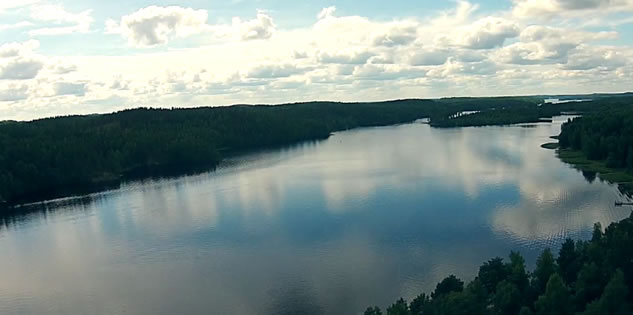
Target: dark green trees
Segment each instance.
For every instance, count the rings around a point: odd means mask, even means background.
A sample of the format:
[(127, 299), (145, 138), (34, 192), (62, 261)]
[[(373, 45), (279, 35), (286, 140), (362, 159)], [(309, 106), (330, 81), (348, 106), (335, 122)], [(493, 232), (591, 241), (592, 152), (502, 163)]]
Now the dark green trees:
[(633, 119), (633, 103), (617, 106), (607, 106), (602, 110), (592, 114), (569, 121), (562, 126), (561, 134), (559, 136), (559, 142), (562, 148), (568, 148), (582, 151), (589, 159), (596, 160), (604, 160), (609, 168), (613, 168), (633, 170)]
[(431, 295), (432, 298), (437, 298), (442, 296), (447, 295), (452, 292), (459, 292), (463, 291), (464, 283), (455, 276), (451, 275), (437, 284), (435, 291)]
[(536, 314), (543, 315), (569, 315), (573, 314), (574, 308), (573, 304), (571, 302), (571, 296), (569, 291), (562, 279), (558, 274), (554, 273), (551, 276), (546, 285), (545, 293), (539, 297), (535, 304)]
[(536, 263), (536, 267), (533, 273), (532, 284), (534, 290), (537, 294), (541, 294), (545, 292), (546, 286), (551, 277), (556, 271), (556, 263), (552, 253), (549, 248), (544, 250), (538, 258)]
[(388, 309), (394, 314), (431, 315), (458, 314), (518, 314), (522, 315), (541, 314), (558, 314), (562, 315), (581, 314), (631, 314), (633, 297), (630, 289), (633, 285), (633, 214), (628, 218), (618, 223), (613, 223), (603, 232), (599, 224), (595, 224), (592, 239), (588, 241), (578, 241), (566, 240), (555, 257), (550, 249), (544, 250), (537, 260), (535, 269), (531, 274), (526, 271), (524, 258), (518, 252), (511, 252), (508, 263), (499, 258), (494, 258), (484, 263), (480, 268), (477, 277), (464, 287), (462, 281), (452, 275), (441, 281), (431, 296), (422, 293), (408, 305), (402, 298)]
[(600, 299), (592, 302), (588, 305), (587, 310), (582, 314), (593, 315), (626, 315), (631, 314), (631, 306), (629, 300), (629, 291), (624, 279), (624, 275), (621, 270), (617, 270), (607, 285)]

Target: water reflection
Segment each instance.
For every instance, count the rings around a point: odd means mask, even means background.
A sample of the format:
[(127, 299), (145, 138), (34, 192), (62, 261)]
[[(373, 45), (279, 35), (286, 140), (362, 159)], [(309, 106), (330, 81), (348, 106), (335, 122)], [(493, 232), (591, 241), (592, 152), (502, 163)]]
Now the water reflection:
[(358, 313), (371, 304), (385, 305), (400, 296), (410, 298), (433, 287), (437, 281), (452, 273), (469, 280), (483, 260), (519, 249), (531, 264), (542, 247), (559, 245), (565, 237), (589, 237), (594, 221), (605, 224), (628, 216), (630, 209), (612, 207), (614, 198), (620, 198), (617, 188), (599, 181), (587, 182), (579, 172), (557, 160), (553, 152), (539, 147), (558, 131), (563, 118), (551, 124), (538, 124), (533, 128), (503, 127), (436, 129), (420, 124), (354, 130), (336, 134), (328, 140), (284, 149), (236, 157), (214, 172), (179, 178), (127, 184), (116, 190), (76, 200), (39, 205), (40, 209), (25, 217), (11, 220), (0, 233), (1, 266), (7, 275), (0, 283), (0, 313), (37, 314), (129, 313), (138, 314), (167, 314), (176, 313), (289, 314)]

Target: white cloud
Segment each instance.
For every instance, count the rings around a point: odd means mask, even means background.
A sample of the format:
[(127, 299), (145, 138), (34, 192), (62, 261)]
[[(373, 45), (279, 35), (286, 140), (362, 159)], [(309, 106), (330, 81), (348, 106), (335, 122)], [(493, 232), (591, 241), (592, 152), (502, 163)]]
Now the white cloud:
[(146, 47), (159, 45), (168, 43), (169, 39), (175, 37), (183, 37), (202, 32), (205, 28), (208, 15), (206, 10), (197, 10), (175, 6), (166, 7), (150, 6), (139, 10), (129, 15), (123, 16), (119, 23), (112, 20), (106, 21), (106, 31), (109, 33), (118, 33), (127, 38), (130, 45), (138, 47)]
[(51, 63), (47, 66), (53, 74), (59, 74), (57, 75), (68, 74), (74, 72), (78, 70), (77, 66), (73, 64), (69, 64), (59, 60), (55, 63)]
[(0, 66), (0, 80), (26, 80), (35, 78), (44, 65), (42, 61), (35, 59), (15, 58), (1, 65)]
[(271, 37), (274, 33), (276, 29), (273, 19), (268, 15), (260, 11), (257, 15), (255, 19), (244, 21), (237, 17), (233, 18), (233, 27), (238, 30), (242, 40), (248, 40), (267, 39)]
[(563, 67), (564, 69), (571, 70), (589, 70), (598, 68), (602, 70), (613, 70), (626, 65), (628, 60), (633, 57), (633, 55), (618, 51), (618, 48), (613, 47), (598, 48), (584, 45), (579, 47), (578, 51), (570, 56), (568, 62)]
[(86, 83), (60, 82), (53, 83), (53, 89), (56, 96), (71, 95), (80, 96), (84, 96), (86, 91)]
[(528, 43), (520, 42), (502, 48), (495, 53), (496, 59), (503, 63), (519, 65), (547, 64), (558, 63), (566, 63), (568, 52), (576, 47), (576, 44), (570, 43), (562, 43), (551, 45), (539, 42), (530, 42)]
[(0, 12), (11, 9), (14, 9), (23, 7), (40, 2), (40, 0), (8, 0), (6, 1), (1, 1), (0, 4)]
[(32, 54), (33, 50), (39, 48), (40, 43), (36, 40), (30, 40), (25, 42), (19, 43), (17, 42), (7, 43), (0, 46), (0, 58), (15, 57), (21, 55)]
[(5, 44), (0, 47), (0, 80), (27, 80), (35, 78), (44, 66), (43, 58), (32, 51), (39, 47), (39, 42), (35, 40), (31, 40), (20, 43), (15, 42)]
[(579, 16), (583, 14), (603, 14), (616, 11), (629, 11), (633, 10), (633, 0), (514, 0), (514, 5), (513, 14), (520, 18), (551, 18), (557, 16)]
[(387, 81), (406, 78), (417, 78), (424, 77), (427, 72), (419, 68), (405, 67), (398, 65), (382, 65), (366, 64), (368, 65), (356, 66), (353, 72), (354, 79), (366, 80)]
[(321, 10), (317, 16), (317, 19), (323, 19), (331, 17), (333, 17), (336, 10), (336, 8), (335, 6), (331, 6)]
[(12, 30), (16, 29), (29, 27), (34, 25), (34, 24), (28, 21), (22, 21), (17, 23), (11, 24), (0, 24), (0, 32), (8, 30)]
[(519, 35), (520, 30), (518, 25), (515, 22), (500, 18), (490, 16), (479, 20), (469, 26), (460, 39), (460, 44), (465, 47), (475, 49), (491, 49), (503, 45), (506, 39), (513, 38)]
[(317, 56), (317, 60), (319, 63), (330, 64), (364, 64), (374, 55), (370, 52), (365, 51), (347, 52), (340, 51), (332, 53), (324, 52), (319, 52)]
[(94, 20), (92, 16), (92, 10), (86, 10), (79, 13), (73, 13), (66, 11), (61, 5), (53, 5), (47, 4), (43, 5), (36, 5), (31, 7), (31, 17), (37, 21), (53, 23), (54, 26), (39, 28), (28, 32), (30, 36), (45, 36), (78, 33), (86, 33), (90, 31), (90, 27)]
[(440, 65), (444, 64), (447, 60), (449, 56), (449, 52), (445, 50), (431, 49), (419, 49), (412, 53), (409, 57), (409, 64), (413, 66), (429, 66)]
[(501, 62), (505, 63), (522, 65), (545, 64), (563, 64), (567, 63), (568, 57), (579, 45), (593, 41), (614, 38), (617, 34), (610, 32), (589, 32), (550, 27), (539, 25), (533, 25), (524, 29), (519, 36), (520, 42), (515, 43), (502, 48), (495, 52), (496, 58)]
[(302, 69), (297, 67), (293, 65), (286, 64), (282, 65), (264, 65), (258, 66), (252, 69), (247, 72), (247, 77), (259, 79), (278, 78), (288, 77), (297, 74), (304, 73), (307, 69)]
[(10, 84), (0, 88), (0, 102), (12, 102), (24, 100), (28, 98), (28, 86), (25, 84)]
[(383, 46), (390, 47), (410, 44), (416, 40), (418, 36), (417, 31), (418, 25), (399, 25), (397, 26), (393, 26), (388, 28), (385, 32), (378, 35), (373, 39), (373, 44), (376, 46)]

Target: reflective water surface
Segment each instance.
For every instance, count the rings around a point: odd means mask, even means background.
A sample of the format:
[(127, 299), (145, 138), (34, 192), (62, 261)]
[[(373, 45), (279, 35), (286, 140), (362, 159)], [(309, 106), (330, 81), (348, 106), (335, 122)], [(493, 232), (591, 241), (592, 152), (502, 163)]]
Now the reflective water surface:
[(548, 246), (556, 249), (565, 238), (588, 238), (594, 221), (605, 225), (628, 216), (631, 208), (615, 208), (612, 203), (621, 197), (616, 187), (596, 180), (590, 183), (577, 171), (557, 160), (553, 152), (539, 147), (557, 133), (564, 118), (556, 118), (554, 123), (529, 126), (439, 129), (420, 124), (361, 129), (337, 133), (327, 140), (230, 159), (219, 171), (173, 179), (131, 183), (113, 191), (31, 207), (32, 214), (6, 221), (0, 229), (0, 314), (359, 314), (369, 305), (384, 306), (401, 296), (409, 299), (423, 291), (431, 290), (440, 279), (452, 273), (466, 280), (471, 279), (483, 261), (495, 256), (506, 256), (511, 249), (520, 250), (532, 267), (538, 251)]

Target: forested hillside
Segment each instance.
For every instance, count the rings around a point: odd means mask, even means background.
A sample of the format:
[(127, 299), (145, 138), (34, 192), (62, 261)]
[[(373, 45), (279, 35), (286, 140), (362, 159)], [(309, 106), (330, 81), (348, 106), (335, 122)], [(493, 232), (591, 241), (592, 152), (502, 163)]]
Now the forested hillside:
[(0, 202), (17, 203), (82, 192), (109, 183), (117, 183), (122, 178), (136, 174), (188, 171), (213, 167), (225, 156), (233, 152), (293, 143), (304, 140), (327, 138), (331, 132), (364, 126), (384, 125), (408, 122), (428, 116), (434, 111), (434, 102), (421, 100), (404, 100), (380, 103), (352, 103), (348, 104), (320, 102), (271, 106), (239, 106), (186, 109), (134, 109), (106, 115), (75, 116), (44, 119), (28, 122), (0, 122)]
[[(575, 314), (598, 315), (631, 315), (631, 308), (633, 281), (633, 215), (630, 217), (620, 222), (611, 224), (604, 233), (598, 223), (595, 227), (591, 241), (574, 241), (569, 239), (562, 245), (556, 258), (549, 249), (544, 250), (537, 261), (535, 269), (531, 272), (526, 271), (524, 258), (517, 252), (511, 252), (508, 259), (494, 258), (481, 265), (477, 277), (467, 284), (454, 276), (449, 276), (439, 283), (431, 294), (421, 294), (409, 303), (402, 298), (386, 309), (387, 315), (424, 315), (495, 314), (514, 315), (544, 314), (569, 315)], [(379, 307), (371, 307), (364, 311), (366, 315), (384, 314)]]
[(581, 151), (591, 160), (604, 160), (607, 166), (613, 168), (625, 168), (633, 173), (633, 102), (618, 107), (611, 107), (597, 113), (574, 119), (569, 121), (562, 126), (562, 130), (558, 140), (562, 148), (569, 148)]

